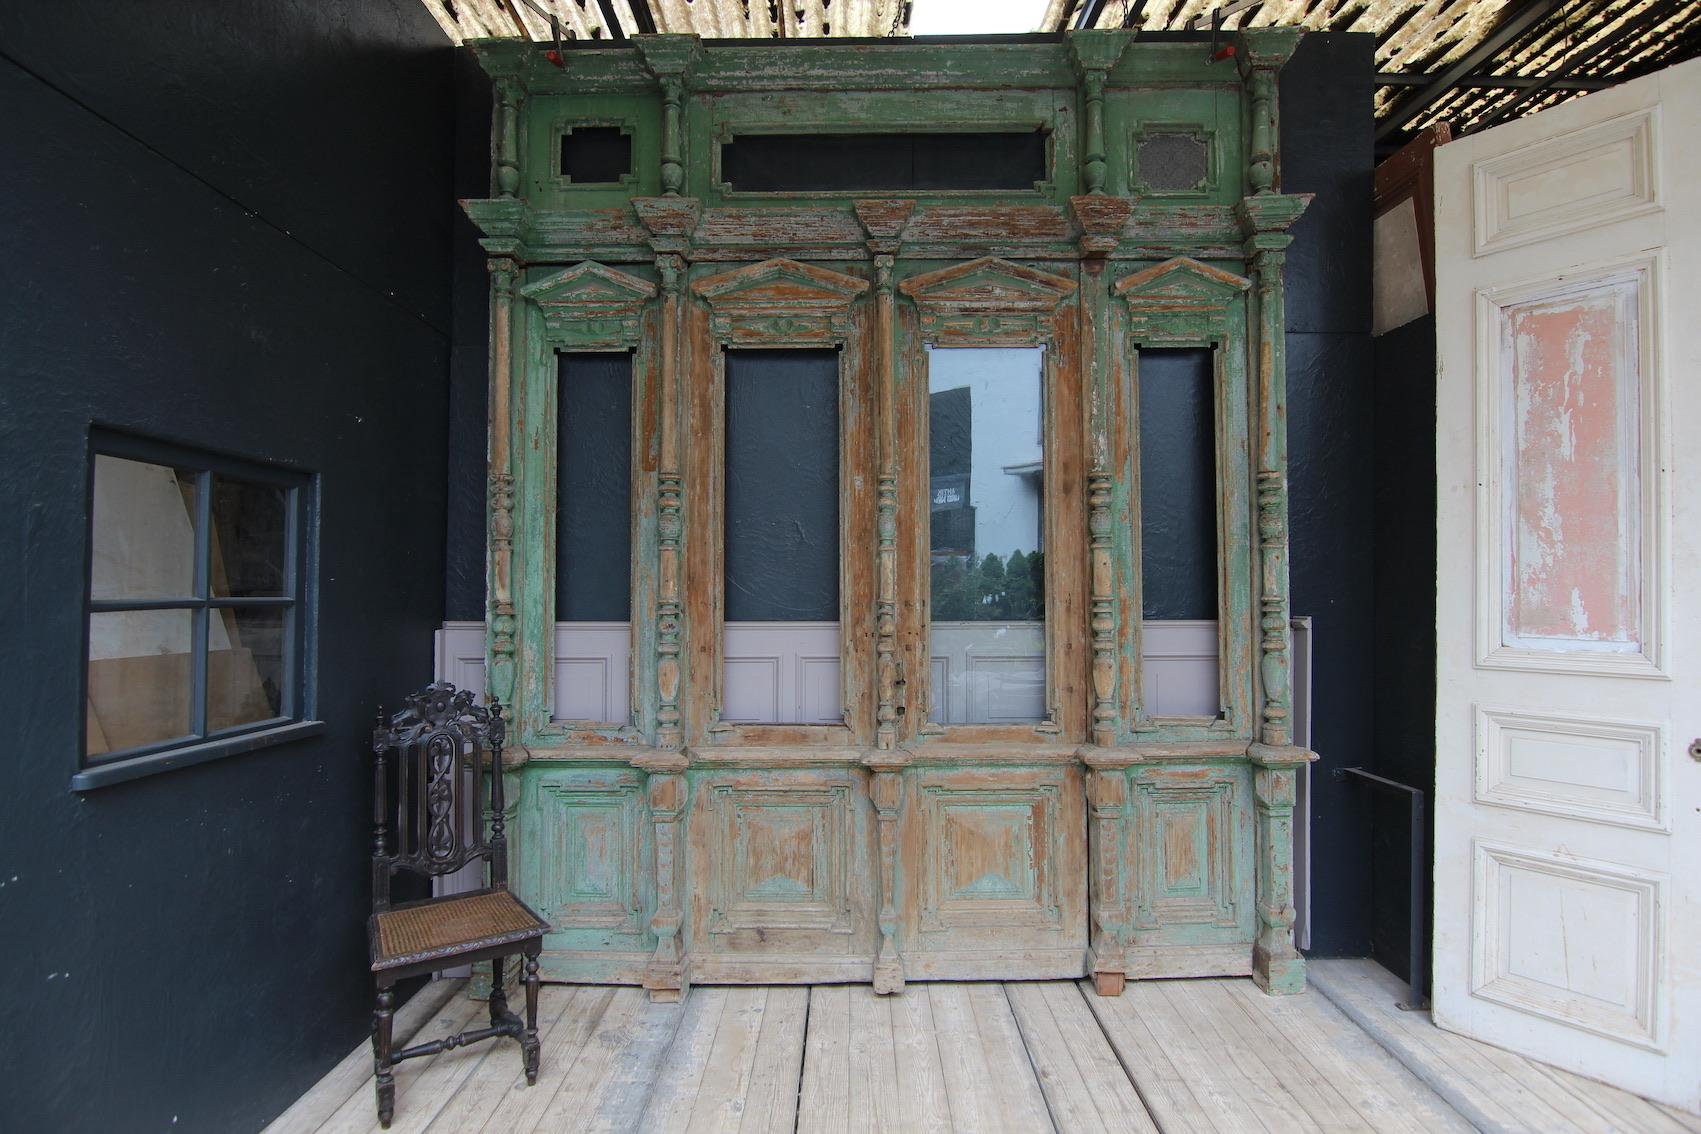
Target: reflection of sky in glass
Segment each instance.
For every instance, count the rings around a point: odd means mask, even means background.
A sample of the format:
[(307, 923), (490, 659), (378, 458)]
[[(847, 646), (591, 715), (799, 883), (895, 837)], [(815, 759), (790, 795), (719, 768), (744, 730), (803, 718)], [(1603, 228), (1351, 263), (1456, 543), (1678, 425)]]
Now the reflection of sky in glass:
[(1043, 559), (1043, 354), (1040, 348), (955, 348), (929, 350), (931, 521), (931, 701), (928, 719), (943, 724), (1024, 724), (1046, 719)]
[(971, 421), (968, 440), (972, 463), (969, 473), (968, 502), (974, 509), (973, 552), (977, 560), (993, 553), (1004, 559), (1018, 550), (1028, 554), (1041, 548), (1040, 532), (1043, 443), (1043, 415), (1041, 393), (1042, 351), (1038, 348), (954, 348), (929, 351), (929, 393), (967, 388)]
[(915, 0), (909, 28), (911, 36), (1029, 33), (1037, 30), (1046, 10), (1045, 0)]

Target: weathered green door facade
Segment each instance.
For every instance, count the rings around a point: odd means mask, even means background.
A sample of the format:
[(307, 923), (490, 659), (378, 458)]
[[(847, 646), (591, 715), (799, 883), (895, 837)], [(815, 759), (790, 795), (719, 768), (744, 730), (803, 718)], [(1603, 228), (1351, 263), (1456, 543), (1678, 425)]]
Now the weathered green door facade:
[[(770, 45), (663, 36), (566, 53), (562, 67), (529, 42), (474, 45), (497, 90), (491, 197), (464, 203), (482, 233), (492, 278), (487, 679), (514, 728), (510, 831), (523, 896), (553, 923), (543, 970), (555, 979), (641, 983), (663, 999), (696, 982), (869, 981), (890, 992), (909, 979), (1091, 976), (1110, 995), (1129, 977), (1250, 973), (1273, 992), (1303, 987), (1303, 964), (1292, 944), (1291, 824), (1297, 771), (1312, 757), (1291, 736), (1282, 259), (1306, 197), (1280, 193), (1276, 78), (1299, 33), (1266, 28), (1240, 34), (1232, 57), (1210, 62), (1205, 46), (1092, 30), (1042, 42)], [(729, 541), (729, 389), (751, 352), (786, 352), (837, 368), (836, 432), (812, 440), (837, 453), (837, 620), (800, 626), (729, 622), (725, 582)], [(1175, 714), (1146, 701), (1138, 435), (1140, 351), (1174, 346), (1212, 351), (1217, 591), (1217, 711)], [(630, 358), (630, 620), (584, 630), (617, 636), (629, 661), (622, 719), (583, 721), (558, 705), (577, 673), (556, 614), (560, 473), (580, 438), (561, 414), (563, 366), (585, 351)], [(778, 134), (801, 155), (829, 135), (883, 154), (917, 134), (913, 160), (939, 172), (884, 186), (892, 162), (813, 179), (731, 155), (738, 141)], [(732, 705), (764, 661), (729, 645), (734, 633), (837, 643), (771, 672), (828, 699), (831, 710), (756, 715)], [(993, 572), (989, 561), (1044, 599), (988, 630), (986, 592), (947, 622), (943, 582)], [(938, 155), (1012, 139), (1011, 162), (1040, 162), (1012, 187), (987, 188)], [(943, 473), (945, 417), (973, 402), (978, 475)], [(1019, 388), (1038, 431), (992, 427), (1000, 399)], [(1025, 544), (991, 546), (993, 512), (1029, 517)], [(947, 390), (941, 358), (969, 350), (971, 378)], [(987, 462), (994, 445), (1033, 450)], [(946, 712), (946, 682), (969, 698)]]

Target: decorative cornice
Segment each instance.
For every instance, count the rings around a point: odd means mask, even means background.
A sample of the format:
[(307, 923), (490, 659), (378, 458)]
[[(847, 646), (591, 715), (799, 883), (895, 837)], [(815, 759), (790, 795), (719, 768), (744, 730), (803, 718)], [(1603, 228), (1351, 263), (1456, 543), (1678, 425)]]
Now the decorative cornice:
[(1116, 249), (1124, 229), (1138, 202), (1138, 198), (1109, 196), (1104, 194), (1089, 194), (1070, 197), (1070, 204), (1075, 220), (1083, 232), (1078, 245), (1083, 255), (1089, 258), (1102, 258)]
[(925, 310), (939, 308), (962, 313), (1003, 313), (1022, 312), (1051, 314), (1062, 300), (1077, 290), (1075, 281), (995, 257), (985, 257), (904, 280), (899, 288)]
[(1096, 72), (1102, 75), (1115, 66), (1137, 35), (1135, 30), (1072, 30), (1064, 37), (1077, 75), (1084, 80), (1088, 74)]
[(915, 200), (871, 199), (853, 202), (853, 210), (866, 235), (870, 250), (877, 254), (896, 255), (902, 234), (916, 208)]

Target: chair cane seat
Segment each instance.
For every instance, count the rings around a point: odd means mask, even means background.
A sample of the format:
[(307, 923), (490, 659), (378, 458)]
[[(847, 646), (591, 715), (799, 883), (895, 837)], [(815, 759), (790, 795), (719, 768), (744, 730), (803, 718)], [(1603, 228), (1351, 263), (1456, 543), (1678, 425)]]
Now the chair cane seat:
[(497, 945), (518, 943), (544, 935), (551, 927), (508, 890), (490, 890), (414, 903), (374, 913), (369, 922), (372, 969), (377, 971), (455, 955)]

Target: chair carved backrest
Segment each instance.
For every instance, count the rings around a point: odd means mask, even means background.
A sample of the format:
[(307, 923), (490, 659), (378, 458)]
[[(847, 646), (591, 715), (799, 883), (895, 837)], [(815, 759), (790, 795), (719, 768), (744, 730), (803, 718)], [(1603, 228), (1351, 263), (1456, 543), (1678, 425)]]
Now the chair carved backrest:
[[(406, 707), (385, 721), (382, 710), (372, 736), (375, 785), (374, 801), (373, 874), (374, 909), (389, 908), (391, 876), (402, 869), (434, 878), (457, 871), (476, 859), (489, 862), (492, 888), (507, 888), (507, 871), (502, 766), (505, 726), (499, 705), (477, 706), (472, 693), (447, 683), (435, 683), (406, 698)], [(485, 800), (486, 775), (489, 779), (489, 801)]]

